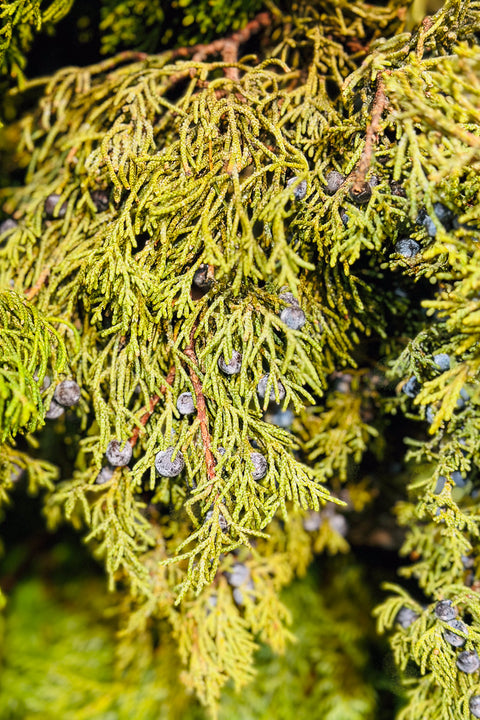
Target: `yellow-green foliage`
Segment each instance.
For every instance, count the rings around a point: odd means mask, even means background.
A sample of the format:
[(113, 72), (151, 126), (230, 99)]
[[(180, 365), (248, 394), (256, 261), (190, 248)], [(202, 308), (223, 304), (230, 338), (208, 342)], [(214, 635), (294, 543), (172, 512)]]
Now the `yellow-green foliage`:
[[(235, 58), (231, 40), (199, 50), (170, 50), (155, 56), (128, 51), (90, 67), (60, 69), (52, 78), (34, 81), (41, 100), (22, 118), (18, 163), (26, 169), (23, 184), (2, 191), (3, 211), (19, 224), (0, 237), (0, 288), (37, 322), (60, 328), (69, 352), (62, 376), (74, 377), (83, 392), (80, 404), (49, 432), (67, 452), (61, 458), (61, 482), (45, 485), (44, 509), (50, 529), (68, 519), (106, 569), (110, 588), (121, 589), (122, 653), (134, 655), (137, 639), (153, 631), (176, 643), (185, 682), (214, 716), (225, 686), (246, 687), (253, 677), (258, 643), (283, 653), (297, 629), (279, 592), (306, 571), (316, 552), (348, 553), (350, 538), (396, 548), (412, 562), (401, 573), (417, 581), (428, 605), (407, 632), (396, 624), (392, 640), (400, 669), (413, 662), (424, 676), (410, 683), (404, 717), (452, 718), (464, 710), (478, 678), (456, 671), (455, 651), (438, 641), (434, 602), (449, 597), (473, 620), (467, 648), (476, 648), (479, 611), (462, 556), (478, 551), (478, 501), (473, 490), (480, 465), (479, 428), (480, 314), (480, 233), (479, 2), (452, 0), (410, 33), (404, 30), (409, 3), (393, 0), (376, 7), (360, 2), (317, 0), (285, 8), (272, 6), (250, 39), (258, 54)], [(323, 702), (322, 717), (370, 717), (372, 704), (369, 690), (353, 702), (343, 682)], [(102, 484), (97, 482), (111, 440), (130, 443), (134, 458)], [(155, 472), (155, 455), (171, 446), (185, 458), (185, 470), (170, 479)], [(378, 609), (380, 628), (392, 628), (401, 605), (419, 609), (419, 602), (402, 591)], [(305, 313), (305, 325), (293, 330), (282, 319), (291, 292)], [(54, 386), (16, 424), (42, 423)], [(44, 373), (59, 370), (44, 349), (28, 356), (30, 374), (39, 363)], [(218, 364), (235, 350), (243, 356), (239, 373), (227, 376)], [(348, 653), (330, 637), (323, 662), (331, 669), (338, 651), (349, 668)], [(55, 461), (47, 434), (36, 436), (42, 461)], [(192, 392), (194, 413), (181, 415), (176, 400), (182, 392)], [(278, 427), (272, 417), (287, 406), (295, 415), (292, 427)], [(266, 476), (254, 479), (253, 451), (263, 453), (267, 463)], [(249, 578), (234, 590), (231, 574), (239, 562)], [(345, 176), (336, 193), (327, 188), (333, 169)], [(441, 370), (433, 357), (448, 352), (450, 368)], [(397, 243), (407, 237), (416, 251), (406, 254)], [(207, 273), (207, 288), (194, 283), (201, 268)], [(258, 395), (258, 383), (268, 373), (265, 399)], [(417, 377), (419, 393), (408, 390), (411, 376)], [(12, 397), (16, 392), (12, 378), (5, 386)], [(270, 390), (278, 405), (268, 408)], [(6, 367), (15, 351), (7, 346)], [(54, 194), (54, 209), (44, 204)]]

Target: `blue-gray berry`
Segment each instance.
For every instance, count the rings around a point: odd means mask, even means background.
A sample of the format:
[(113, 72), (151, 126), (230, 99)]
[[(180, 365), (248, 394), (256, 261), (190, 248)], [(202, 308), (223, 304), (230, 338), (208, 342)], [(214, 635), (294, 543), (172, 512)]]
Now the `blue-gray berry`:
[[(220, 513), (219, 514), (218, 519), (218, 523), (220, 527), (220, 528), (224, 533), (228, 531), (228, 523), (224, 516)], [(207, 523), (211, 522), (213, 515), (213, 510), (209, 510), (206, 515), (205, 519)]]
[(415, 376), (411, 376), (403, 386), (402, 390), (407, 396), (411, 398), (415, 398), (421, 390), (421, 384)]
[(420, 249), (420, 245), (414, 240), (410, 238), (401, 238), (395, 245), (395, 252), (401, 255), (406, 258), (413, 258), (419, 253)]
[(280, 314), (280, 320), (285, 324), (292, 330), (298, 330), (302, 328), (306, 322), (306, 318), (305, 314), (301, 308), (293, 306), (290, 306), (283, 309)]
[(298, 201), (304, 199), (307, 193), (307, 182), (305, 179), (298, 181), (298, 177), (294, 177), (287, 181), (287, 187), (290, 187), (293, 183), (297, 183), (293, 191), (295, 199)]
[(470, 674), (476, 672), (480, 667), (480, 660), (476, 651), (472, 650), (470, 651), (463, 651), (458, 655), (456, 664), (459, 670), (465, 673)]
[(325, 178), (327, 183), (326, 188), (326, 192), (330, 195), (334, 195), (339, 189), (345, 181), (345, 176), (341, 173), (335, 170), (333, 170), (327, 174)]
[(268, 463), (264, 455), (258, 452), (254, 452), (250, 454), (252, 463), (254, 467), (253, 471), (252, 476), (254, 480), (259, 480), (263, 478), (266, 474), (268, 469)]
[(54, 393), (54, 400), (59, 404), (65, 407), (69, 407), (77, 404), (79, 401), (81, 393), (79, 385), (73, 380), (64, 380), (56, 386)]
[(44, 209), (47, 217), (51, 219), (55, 217), (62, 218), (66, 215), (67, 208), (67, 204), (65, 201), (56, 211), (56, 209), (61, 198), (62, 197), (58, 194), (55, 193), (48, 196), (45, 201), (44, 205)]
[(449, 354), (444, 353), (440, 353), (433, 356), (434, 364), (443, 372), (444, 372), (450, 369), (450, 363), (451, 363)]
[(345, 228), (346, 227), (347, 227), (349, 223), (349, 217), (345, 210), (342, 209), (339, 211), (340, 217)]
[(247, 583), (250, 578), (250, 570), (245, 564), (241, 563), (235, 563), (232, 567), (231, 571), (226, 574), (228, 583), (233, 587), (239, 587), (244, 584)]
[[(257, 386), (257, 392), (260, 398), (264, 398), (266, 394), (267, 389), (267, 385), (269, 384), (270, 375), (265, 373), (261, 378)], [(278, 401), (284, 400), (286, 392), (284, 387), (282, 383), (278, 380), (277, 385)], [(274, 383), (272, 382), (269, 397), (270, 402), (276, 401)]]
[(155, 466), (158, 474), (164, 477), (173, 477), (179, 475), (185, 467), (185, 462), (182, 454), (179, 450), (172, 461), (172, 455), (174, 451), (174, 447), (170, 445), (166, 450), (158, 452), (155, 458)]
[(395, 618), (395, 622), (399, 624), (403, 629), (407, 629), (419, 616), (416, 612), (411, 609), (406, 607), (402, 607), (397, 614)]
[(476, 718), (480, 718), (480, 695), (475, 695), (470, 698), (469, 703), (469, 709), (472, 715)]
[(456, 486), (461, 488), (465, 487), (468, 481), (468, 478), (463, 476), (460, 471), (455, 471), (451, 473), (451, 477)]
[(466, 555), (464, 555), (460, 557), (464, 568), (466, 569), (470, 569), (474, 567), (474, 558), (471, 557)]
[(318, 530), (322, 524), (323, 520), (321, 513), (317, 511), (309, 511), (307, 516), (303, 520), (303, 528), (308, 532), (314, 532)]
[(433, 423), (435, 418), (436, 412), (435, 408), (431, 405), (430, 405), (426, 407), (425, 417), (428, 423), (431, 424)]
[(467, 391), (463, 388), (460, 391), (460, 395), (456, 403), (456, 407), (459, 409), (463, 409), (465, 407), (466, 403), (470, 398), (470, 397)]
[(452, 600), (442, 600), (436, 604), (435, 611), (434, 611), (437, 618), (445, 622), (448, 622), (456, 618), (457, 613), (455, 609), (452, 605)]
[(96, 484), (104, 484), (110, 481), (113, 476), (114, 470), (113, 468), (107, 465), (102, 468), (99, 472), (95, 480)]
[(299, 307), (299, 302), (297, 298), (289, 291), (279, 294), (279, 299), (280, 299), (289, 305)]
[(232, 355), (228, 362), (225, 361), (224, 355), (220, 356), (218, 360), (218, 366), (222, 372), (228, 375), (232, 375), (240, 373), (241, 369), (242, 361), (242, 354), (234, 349)]
[(459, 635), (455, 631), (461, 632), (466, 635), (468, 635), (469, 628), (466, 624), (459, 620), (453, 620), (448, 623), (449, 627), (444, 629), (444, 637), (447, 642), (454, 647), (461, 647), (465, 644), (466, 640), (465, 638)]
[(8, 231), (12, 230), (18, 226), (17, 222), (11, 218), (7, 218), (7, 219), (0, 223), (0, 236), (7, 233)]
[(127, 441), (122, 445), (121, 441), (114, 439), (108, 444), (105, 455), (108, 461), (113, 467), (122, 467), (128, 465), (132, 457), (132, 445)]
[(293, 411), (289, 409), (283, 410), (279, 409), (274, 412), (268, 413), (265, 417), (266, 421), (275, 425), (282, 428), (287, 429), (291, 428), (294, 417)]
[(446, 477), (444, 476), (439, 476), (437, 480), (437, 482), (436, 486), (434, 490), (434, 494), (440, 494), (444, 488), (446, 481)]
[(58, 419), (64, 412), (64, 406), (60, 405), (54, 400), (52, 399), (49, 407), (45, 415), (46, 419)]
[(183, 415), (189, 415), (195, 413), (195, 407), (193, 397), (191, 392), (184, 392), (179, 395), (177, 401), (176, 406), (179, 412)]

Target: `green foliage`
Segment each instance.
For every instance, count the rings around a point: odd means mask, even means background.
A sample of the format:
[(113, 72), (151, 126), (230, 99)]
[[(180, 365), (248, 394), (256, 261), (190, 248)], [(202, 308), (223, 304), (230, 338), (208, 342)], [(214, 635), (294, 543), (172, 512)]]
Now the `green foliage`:
[[(399, 719), (468, 717), (468, 702), (478, 685), (477, 675), (462, 673), (433, 608), (439, 599), (450, 599), (470, 625), (465, 647), (478, 650), (480, 613), (473, 570), (467, 573), (464, 557), (479, 550), (478, 467), (480, 340), (480, 120), (478, 116), (480, 3), (464, 0), (448, 0), (437, 14), (406, 33), (407, 3), (395, 0), (374, 7), (361, 2), (318, 0), (285, 8), (273, 6), (244, 32), (258, 54), (243, 57), (235, 36), (201, 48), (181, 48), (148, 57), (134, 50), (82, 69), (69, 67), (31, 85), (44, 91), (38, 105), (23, 115), (17, 161), (26, 170), (23, 185), (2, 191), (3, 211), (19, 223), (0, 238), (0, 288), (5, 304), (3, 345), (6, 400), (0, 424), (4, 439), (41, 428), (54, 386), (41, 396), (32, 373), (61, 372), (81, 385), (82, 402), (50, 431), (67, 450), (59, 483), (52, 483), (52, 454), (41, 432), (32, 491), (44, 486), (44, 509), (50, 529), (68, 519), (106, 569), (110, 588), (119, 590), (122, 670), (153, 632), (166, 638), (166, 654), (177, 646), (185, 683), (215, 717), (226, 687), (254, 688), (255, 653), (284, 653), (301, 627), (279, 595), (321, 553), (347, 553), (350, 540), (396, 547), (409, 561), (400, 573), (418, 584), (422, 603), (395, 585), (377, 612), (380, 631), (390, 630), (395, 660), (405, 679), (407, 701)], [(322, 655), (303, 649), (314, 676), (310, 699), (328, 719), (374, 717), (374, 696), (362, 676), (361, 630), (341, 613), (353, 614), (350, 589), (333, 584), (338, 600), (312, 609), (316, 592), (306, 585), (299, 595)], [(138, 21), (147, 27), (135, 47), (151, 48), (163, 40), (162, 7), (137, 4), (135, 16), (124, 2), (103, 17), (107, 50), (137, 34)], [(133, 460), (98, 483), (109, 443), (115, 439), (132, 447)], [(155, 456), (168, 448), (185, 461), (184, 470), (169, 478), (156, 472)], [(301, 661), (294, 688), (282, 704), (289, 718), (306, 690)], [(219, 32), (214, 5), (204, 29), (201, 3), (191, 12), (193, 32)], [(282, 312), (297, 301), (305, 316), (304, 326), (289, 328)], [(296, 417), (287, 430), (271, 422), (276, 411), (289, 408)], [(218, 362), (241, 352), (240, 372), (228, 376)], [(194, 413), (182, 415), (176, 403), (182, 392), (192, 393)], [(407, 629), (395, 622), (402, 606), (419, 614)], [(268, 697), (271, 679), (265, 669), (252, 697)], [(247, 19), (232, 7), (220, 19), (233, 28)], [(266, 457), (265, 476), (254, 475), (253, 451)], [(14, 450), (10, 443), (3, 475), (9, 492)], [(157, 677), (151, 694), (176, 707)], [(344, 177), (335, 193), (327, 187), (333, 169)], [(448, 352), (450, 368), (440, 369), (433, 355)], [(238, 588), (231, 579), (239, 563), (246, 576)], [(398, 241), (407, 237), (419, 251), (404, 253)], [(281, 680), (285, 661), (269, 658)], [(354, 572), (350, 579), (356, 595), (362, 580)], [(420, 392), (408, 389), (414, 375)]]
[(1, 0), (0, 5), (0, 75), (6, 75), (23, 85), (26, 60), (25, 55), (30, 48), (35, 34), (42, 30), (51, 31), (54, 25), (68, 13), (72, 6), (74, 0), (52, 0), (46, 8), (43, 0)]
[(236, 0), (230, 3), (223, 0), (171, 0), (167, 2), (160, 0), (121, 0), (103, 0), (101, 10), (102, 20), (100, 25), (102, 46), (102, 53), (110, 54), (122, 48), (143, 50), (147, 52), (157, 51), (162, 45), (173, 46), (192, 45), (196, 43), (206, 43), (217, 37), (241, 29), (263, 6), (262, 0)]

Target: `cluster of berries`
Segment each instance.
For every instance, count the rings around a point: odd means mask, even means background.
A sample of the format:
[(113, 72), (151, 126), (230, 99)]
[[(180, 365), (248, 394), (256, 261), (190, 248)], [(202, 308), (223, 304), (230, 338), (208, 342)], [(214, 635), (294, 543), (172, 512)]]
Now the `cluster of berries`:
[[(450, 600), (444, 600), (437, 603), (434, 613), (437, 619), (447, 624), (447, 626), (444, 630), (444, 639), (453, 647), (458, 648), (464, 646), (469, 632), (469, 627), (463, 622), (457, 619), (457, 613)], [(456, 664), (459, 670), (467, 674), (472, 674), (480, 669), (480, 658), (475, 650), (461, 651), (457, 657)]]
[[(74, 380), (64, 380), (57, 385), (54, 392), (53, 398), (45, 415), (46, 419), (57, 419), (64, 413), (65, 408), (73, 406), (79, 403), (81, 393), (80, 388)], [(44, 383), (41, 387), (45, 389), (45, 378)], [(48, 386), (50, 384), (50, 380), (48, 378)]]

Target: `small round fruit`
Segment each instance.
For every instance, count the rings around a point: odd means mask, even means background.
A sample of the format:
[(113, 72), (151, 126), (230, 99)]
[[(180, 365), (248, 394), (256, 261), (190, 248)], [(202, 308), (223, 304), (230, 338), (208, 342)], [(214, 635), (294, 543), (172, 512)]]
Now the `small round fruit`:
[(229, 584), (233, 587), (239, 587), (244, 584), (247, 583), (250, 578), (250, 571), (248, 567), (243, 563), (235, 563), (232, 567), (231, 571), (227, 573), (227, 579)]
[(480, 695), (475, 695), (470, 698), (469, 703), (469, 709), (472, 715), (476, 718), (480, 718)]
[(73, 380), (64, 380), (56, 386), (54, 393), (54, 398), (56, 402), (65, 407), (69, 407), (75, 405), (79, 402), (81, 392), (78, 384)]
[(280, 320), (288, 327), (293, 330), (298, 330), (302, 328), (306, 322), (306, 318), (305, 314), (301, 308), (293, 306), (290, 306), (283, 309), (280, 314)]
[[(218, 523), (220, 527), (220, 528), (224, 533), (228, 531), (228, 523), (223, 514), (219, 513), (218, 519)], [(206, 522), (210, 522), (212, 520), (213, 514), (213, 510), (209, 510), (206, 515), (205, 518)]]
[(263, 478), (266, 474), (268, 469), (268, 463), (264, 455), (258, 452), (254, 452), (250, 454), (250, 455), (254, 468), (252, 475), (254, 480), (259, 480)]
[(367, 182), (365, 182), (358, 188), (352, 186), (349, 190), (349, 194), (351, 199), (358, 205), (367, 204), (371, 198), (372, 192), (371, 185)]
[(420, 383), (415, 376), (411, 376), (403, 386), (401, 391), (411, 398), (415, 398), (420, 391), (421, 387)]
[(287, 291), (280, 294), (279, 295), (279, 299), (288, 304), (294, 306), (299, 307), (299, 303), (297, 298), (291, 292)]
[(241, 369), (242, 361), (242, 354), (234, 349), (232, 355), (228, 362), (225, 361), (224, 355), (220, 356), (218, 360), (218, 366), (220, 370), (224, 373), (228, 375), (232, 375), (240, 373)]
[(0, 236), (17, 227), (18, 223), (14, 220), (11, 218), (7, 218), (7, 219), (0, 223)]
[(303, 528), (308, 532), (315, 532), (321, 527), (322, 523), (322, 516), (320, 512), (316, 511), (309, 511), (308, 515), (303, 519)]
[(198, 289), (205, 290), (209, 289), (213, 283), (213, 278), (208, 275), (209, 269), (208, 264), (201, 264), (196, 271), (193, 277), (193, 283)]
[(449, 370), (451, 365), (450, 356), (445, 353), (440, 353), (433, 356), (434, 364), (443, 372)]
[(417, 613), (410, 608), (402, 607), (396, 615), (395, 622), (399, 624), (403, 629), (407, 629), (419, 616)]
[(419, 253), (420, 249), (420, 245), (414, 240), (410, 238), (401, 238), (395, 245), (395, 252), (401, 255), (406, 258), (413, 258)]
[(67, 209), (67, 204), (65, 201), (58, 209), (56, 213), (55, 211), (61, 198), (62, 197), (58, 194), (55, 193), (48, 196), (45, 201), (44, 205), (44, 209), (47, 217), (51, 219), (55, 217), (61, 218), (65, 217)]
[(456, 610), (452, 605), (452, 600), (442, 600), (436, 604), (435, 611), (434, 611), (437, 618), (445, 622), (448, 622), (456, 618), (457, 614)]
[(166, 450), (158, 452), (155, 458), (155, 466), (158, 474), (164, 477), (174, 477), (180, 474), (185, 467), (185, 463), (183, 455), (180, 450), (172, 461), (172, 456), (174, 451), (174, 447), (170, 445)]
[(339, 189), (345, 181), (345, 176), (341, 173), (335, 170), (333, 170), (327, 174), (325, 178), (327, 183), (326, 188), (326, 192), (330, 195), (334, 195)]
[(108, 461), (113, 467), (122, 467), (128, 465), (132, 457), (132, 447), (128, 441), (127, 441), (122, 445), (121, 441), (114, 439), (108, 444), (105, 455)]
[(45, 419), (58, 419), (64, 412), (64, 407), (60, 405), (52, 399), (49, 407), (45, 415)]
[[(265, 373), (261, 378), (257, 386), (257, 392), (260, 398), (264, 399), (269, 381), (270, 375)], [(279, 380), (277, 383), (278, 400), (280, 401), (284, 399), (286, 394), (285, 388)], [(270, 391), (269, 400), (272, 402), (276, 400), (275, 393), (274, 384), (273, 382)]]
[(304, 199), (307, 193), (307, 184), (306, 180), (301, 180), (299, 183), (297, 177), (294, 177), (287, 181), (287, 187), (290, 187), (293, 183), (297, 183), (293, 191), (295, 199), (298, 201)]
[(179, 395), (177, 401), (176, 406), (181, 415), (192, 415), (195, 411), (195, 407), (192, 394), (191, 392), (184, 392)]
[(459, 635), (453, 631), (458, 631), (463, 633), (467, 636), (469, 630), (468, 626), (460, 620), (453, 620), (448, 623), (449, 627), (444, 629), (444, 637), (447, 642), (454, 647), (461, 647), (465, 644), (466, 640), (465, 638)]
[(113, 476), (114, 470), (111, 466), (104, 466), (99, 472), (95, 480), (96, 484), (104, 484), (111, 480)]
[(476, 651), (473, 650), (469, 651), (463, 651), (458, 655), (456, 664), (459, 670), (465, 673), (470, 674), (476, 672), (480, 667), (480, 660), (478, 655)]
[(97, 211), (99, 212), (103, 212), (107, 210), (109, 206), (109, 199), (108, 194), (104, 191), (100, 190), (96, 190), (91, 193), (91, 198), (94, 204)]

